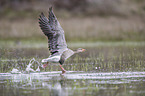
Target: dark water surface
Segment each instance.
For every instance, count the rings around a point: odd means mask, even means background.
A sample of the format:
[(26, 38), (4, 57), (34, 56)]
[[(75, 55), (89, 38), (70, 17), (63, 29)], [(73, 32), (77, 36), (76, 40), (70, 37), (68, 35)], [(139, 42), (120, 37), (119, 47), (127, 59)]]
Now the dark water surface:
[[(68, 72), (64, 75), (60, 75), (61, 73), (60, 69), (58, 64), (50, 64), (45, 70), (40, 67), (40, 71), (35, 72), (39, 66), (38, 62), (33, 62), (31, 67), (35, 71), (26, 72), (29, 62), (33, 58), (40, 62), (44, 58), (48, 57), (49, 53), (47, 48), (43, 47), (6, 47), (0, 48), (0, 96), (76, 96), (133, 96), (145, 96), (145, 45), (126, 45), (120, 44), (114, 46), (112, 45), (107, 46), (105, 45), (99, 45), (95, 46), (92, 44), (94, 46), (90, 47), (92, 45), (86, 46), (82, 45), (87, 51), (73, 56), (65, 62), (64, 67)], [(80, 46), (78, 44), (77, 47), (81, 47), (81, 43)], [(72, 48), (75, 49), (75, 47)]]

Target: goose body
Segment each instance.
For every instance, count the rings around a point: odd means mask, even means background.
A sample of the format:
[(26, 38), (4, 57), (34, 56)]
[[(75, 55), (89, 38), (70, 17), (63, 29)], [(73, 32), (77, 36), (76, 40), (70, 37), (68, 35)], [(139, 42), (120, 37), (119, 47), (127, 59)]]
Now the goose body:
[(60, 25), (57, 19), (52, 10), (52, 6), (50, 9), (49, 7), (49, 14), (48, 18), (45, 17), (43, 13), (41, 13), (39, 20), (39, 25), (43, 33), (47, 36), (48, 40), (48, 44), (49, 50), (51, 54), (48, 58), (44, 59), (42, 59), (41, 63), (47, 63), (43, 65), (44, 69), (48, 64), (49, 62), (54, 63), (59, 63), (60, 65), (61, 70), (62, 68), (62, 73), (65, 73), (65, 71), (63, 67), (61, 66), (65, 61), (67, 59), (74, 54), (77, 53), (85, 51), (85, 49), (79, 48), (77, 49), (79, 50), (74, 51), (68, 48), (66, 42), (64, 34), (64, 31)]
[(59, 62), (61, 55), (58, 55), (54, 56), (49, 56), (48, 58), (44, 59), (43, 58), (41, 62), (44, 63), (48, 62), (55, 63), (59, 63)]
[(60, 63), (62, 65), (66, 59), (73, 55), (74, 53), (75, 52), (70, 49), (68, 49), (62, 52), (64, 53), (61, 54), (51, 55), (47, 58), (46, 59), (42, 59), (41, 63), (42, 62), (43, 63), (47, 62), (56, 63)]

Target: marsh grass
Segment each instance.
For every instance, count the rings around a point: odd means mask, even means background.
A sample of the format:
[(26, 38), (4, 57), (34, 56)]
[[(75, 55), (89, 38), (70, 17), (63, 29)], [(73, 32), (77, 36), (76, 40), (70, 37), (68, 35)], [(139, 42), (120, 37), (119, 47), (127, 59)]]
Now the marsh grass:
[[(115, 72), (140, 71), (144, 71), (145, 69), (145, 58), (144, 53), (145, 55), (144, 46), (137, 47), (128, 47), (118, 46), (114, 47), (108, 46), (105, 47), (101, 46), (103, 47), (90, 48), (86, 48), (87, 50), (86, 52), (74, 55), (63, 64), (64, 68), (69, 71), (75, 71), (94, 72)], [(29, 64), (30, 58), (34, 58), (33, 57), (40, 62), (41, 60), (41, 58), (47, 58), (49, 54), (45, 52), (49, 50), (44, 48), (43, 51), (41, 48), (35, 49), (36, 48), (25, 49), (21, 48), (23, 49), (9, 49), (5, 50), (1, 49), (0, 51), (2, 52), (1, 57), (0, 64), (1, 72), (10, 72), (13, 68), (17, 68), (20, 70), (26, 71), (25, 70), (27, 65)], [(60, 71), (59, 64), (52, 64), (50, 63), (48, 67), (45, 69), (41, 69), (41, 71)], [(38, 64), (33, 64), (33, 67), (36, 71), (36, 69), (38, 66)]]

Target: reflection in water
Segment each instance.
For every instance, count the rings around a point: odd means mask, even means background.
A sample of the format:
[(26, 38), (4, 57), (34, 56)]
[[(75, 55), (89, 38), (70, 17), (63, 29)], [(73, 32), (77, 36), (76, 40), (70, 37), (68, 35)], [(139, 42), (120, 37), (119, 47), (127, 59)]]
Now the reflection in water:
[(62, 75), (60, 75), (60, 80), (58, 80), (58, 81), (54, 83), (54, 87), (51, 88), (52, 95), (55, 96), (68, 96), (68, 92), (67, 89), (68, 91), (67, 87), (68, 87), (66, 84), (66, 80), (64, 76)]
[[(54, 71), (50, 72), (38, 72), (26, 74), (22, 73), (18, 74), (4, 73), (0, 73), (0, 90), (2, 90), (4, 88), (3, 94), (8, 95), (8, 92), (13, 94), (15, 91), (15, 94), (22, 94), (25, 96), (26, 96), (33, 93), (38, 93), (34, 95), (37, 96), (41, 96), (39, 95), (50, 96), (74, 96), (74, 94), (79, 95), (83, 94), (90, 95), (93, 93), (95, 94), (91, 96), (96, 96), (96, 94), (106, 94), (110, 94), (107, 92), (112, 92), (112, 96), (114, 94), (119, 94), (121, 95), (130, 93), (131, 94), (136, 93), (135, 89), (139, 87), (140, 89), (141, 94), (145, 93), (144, 89), (145, 88), (137, 85), (142, 84), (144, 84), (145, 72), (122, 72), (102, 73), (98, 73), (72, 72), (68, 72), (68, 73), (64, 75), (60, 75), (61, 72), (59, 71)], [(105, 93), (99, 93), (103, 91)], [(10, 95), (13, 96), (18, 96), (16, 95)], [(122, 92), (124, 93), (120, 93), (120, 91)]]

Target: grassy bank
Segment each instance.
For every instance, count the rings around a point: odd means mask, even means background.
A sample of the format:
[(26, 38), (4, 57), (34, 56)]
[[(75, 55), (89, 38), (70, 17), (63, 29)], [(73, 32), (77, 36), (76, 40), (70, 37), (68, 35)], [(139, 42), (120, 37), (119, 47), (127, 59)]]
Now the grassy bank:
[[(20, 0), (16, 0), (16, 2), (9, 1), (9, 2), (3, 4), (0, 11), (0, 40), (18, 40), (16, 41), (23, 40), (45, 40), (45, 38), (39, 27), (38, 20), (38, 18), (41, 12), (44, 12), (46, 16), (48, 15), (47, 11), (50, 6), (53, 6), (54, 12), (58, 18), (59, 21), (65, 32), (66, 40), (70, 42), (85, 41), (83, 42), (89, 41), (93, 42), (98, 41), (145, 41), (145, 37), (144, 39), (145, 33), (145, 11), (144, 0), (131, 0), (133, 1), (125, 0), (112, 0), (108, 1), (100, 0), (83, 0), (75, 2), (74, 1), (76, 0), (69, 0), (66, 4), (66, 0), (62, 0), (62, 3), (58, 0), (55, 1), (57, 2), (51, 2), (55, 0), (48, 0), (48, 2), (45, 1), (47, 0), (38, 1), (40, 0), (28, 0), (24, 2)], [(1, 1), (5, 2), (7, 1), (3, 0)]]
[[(145, 33), (145, 25), (144, 21), (140, 18), (134, 17), (129, 18), (109, 17), (105, 18), (99, 17), (90, 17), (92, 18), (86, 17), (77, 17), (73, 18), (68, 18), (66, 19), (62, 18), (58, 18), (65, 32), (65, 36), (67, 41), (111, 41), (145, 41), (145, 37), (144, 39)], [(28, 40), (26, 39), (44, 40), (46, 39), (42, 32), (41, 31), (38, 23), (38, 19), (34, 19), (33, 18), (29, 19), (9, 20), (3, 19), (5, 20), (1, 20), (0, 25), (0, 40), (9, 40), (13, 39), (18, 40)]]

